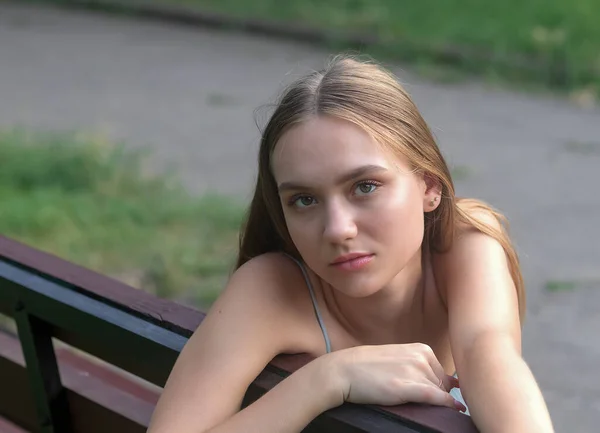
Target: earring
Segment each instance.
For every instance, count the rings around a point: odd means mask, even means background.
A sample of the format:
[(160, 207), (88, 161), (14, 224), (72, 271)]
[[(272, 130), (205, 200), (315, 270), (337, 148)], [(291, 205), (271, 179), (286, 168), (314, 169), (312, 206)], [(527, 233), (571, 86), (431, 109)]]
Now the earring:
[(435, 206), (436, 203), (438, 199), (438, 197), (437, 196), (432, 199), (431, 199), (429, 203), (431, 207)]

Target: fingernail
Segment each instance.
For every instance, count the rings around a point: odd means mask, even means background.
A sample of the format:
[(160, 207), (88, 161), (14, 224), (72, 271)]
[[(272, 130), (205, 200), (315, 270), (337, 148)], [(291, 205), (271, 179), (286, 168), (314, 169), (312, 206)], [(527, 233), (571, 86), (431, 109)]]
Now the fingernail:
[(460, 402), (456, 400), (455, 399), (454, 404), (456, 409), (462, 412), (464, 412), (466, 411), (466, 407)]

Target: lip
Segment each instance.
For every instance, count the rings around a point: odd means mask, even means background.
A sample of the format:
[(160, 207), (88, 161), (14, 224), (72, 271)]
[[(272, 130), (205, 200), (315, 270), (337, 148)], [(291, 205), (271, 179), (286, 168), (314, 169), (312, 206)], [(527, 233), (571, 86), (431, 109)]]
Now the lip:
[(331, 266), (337, 270), (347, 272), (356, 272), (365, 269), (366, 265), (367, 267), (374, 257), (374, 254), (359, 253), (355, 253), (338, 257), (331, 265)]
[(363, 257), (370, 256), (373, 254), (367, 253), (360, 253), (356, 252), (358, 253), (352, 253), (344, 255), (337, 257), (332, 263), (331, 261), (331, 265), (338, 265), (342, 263), (357, 259)]

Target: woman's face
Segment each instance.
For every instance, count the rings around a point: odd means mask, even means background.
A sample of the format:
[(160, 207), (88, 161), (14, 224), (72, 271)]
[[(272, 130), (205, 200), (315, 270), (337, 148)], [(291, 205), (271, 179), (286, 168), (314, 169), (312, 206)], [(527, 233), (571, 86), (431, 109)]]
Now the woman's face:
[[(275, 147), (272, 159), (272, 167), (288, 229), (294, 243), (307, 265), (325, 281), (348, 296), (361, 297), (373, 294), (391, 281), (420, 251), (424, 233), (424, 211), (429, 211), (428, 204), (432, 196), (422, 177), (412, 171), (407, 162), (383, 150), (364, 130), (350, 122), (336, 118), (322, 116), (310, 119), (293, 127), (285, 133)], [(356, 254), (362, 257), (349, 261)]]

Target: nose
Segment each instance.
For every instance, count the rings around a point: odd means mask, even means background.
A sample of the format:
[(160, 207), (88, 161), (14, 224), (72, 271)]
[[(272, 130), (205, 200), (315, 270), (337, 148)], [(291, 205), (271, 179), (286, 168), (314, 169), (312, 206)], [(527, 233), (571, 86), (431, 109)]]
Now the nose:
[(357, 226), (355, 220), (355, 216), (349, 206), (343, 203), (335, 202), (329, 204), (326, 209), (326, 213), (324, 217), (324, 225), (323, 236), (325, 240), (334, 243), (342, 243), (355, 237), (357, 233)]

